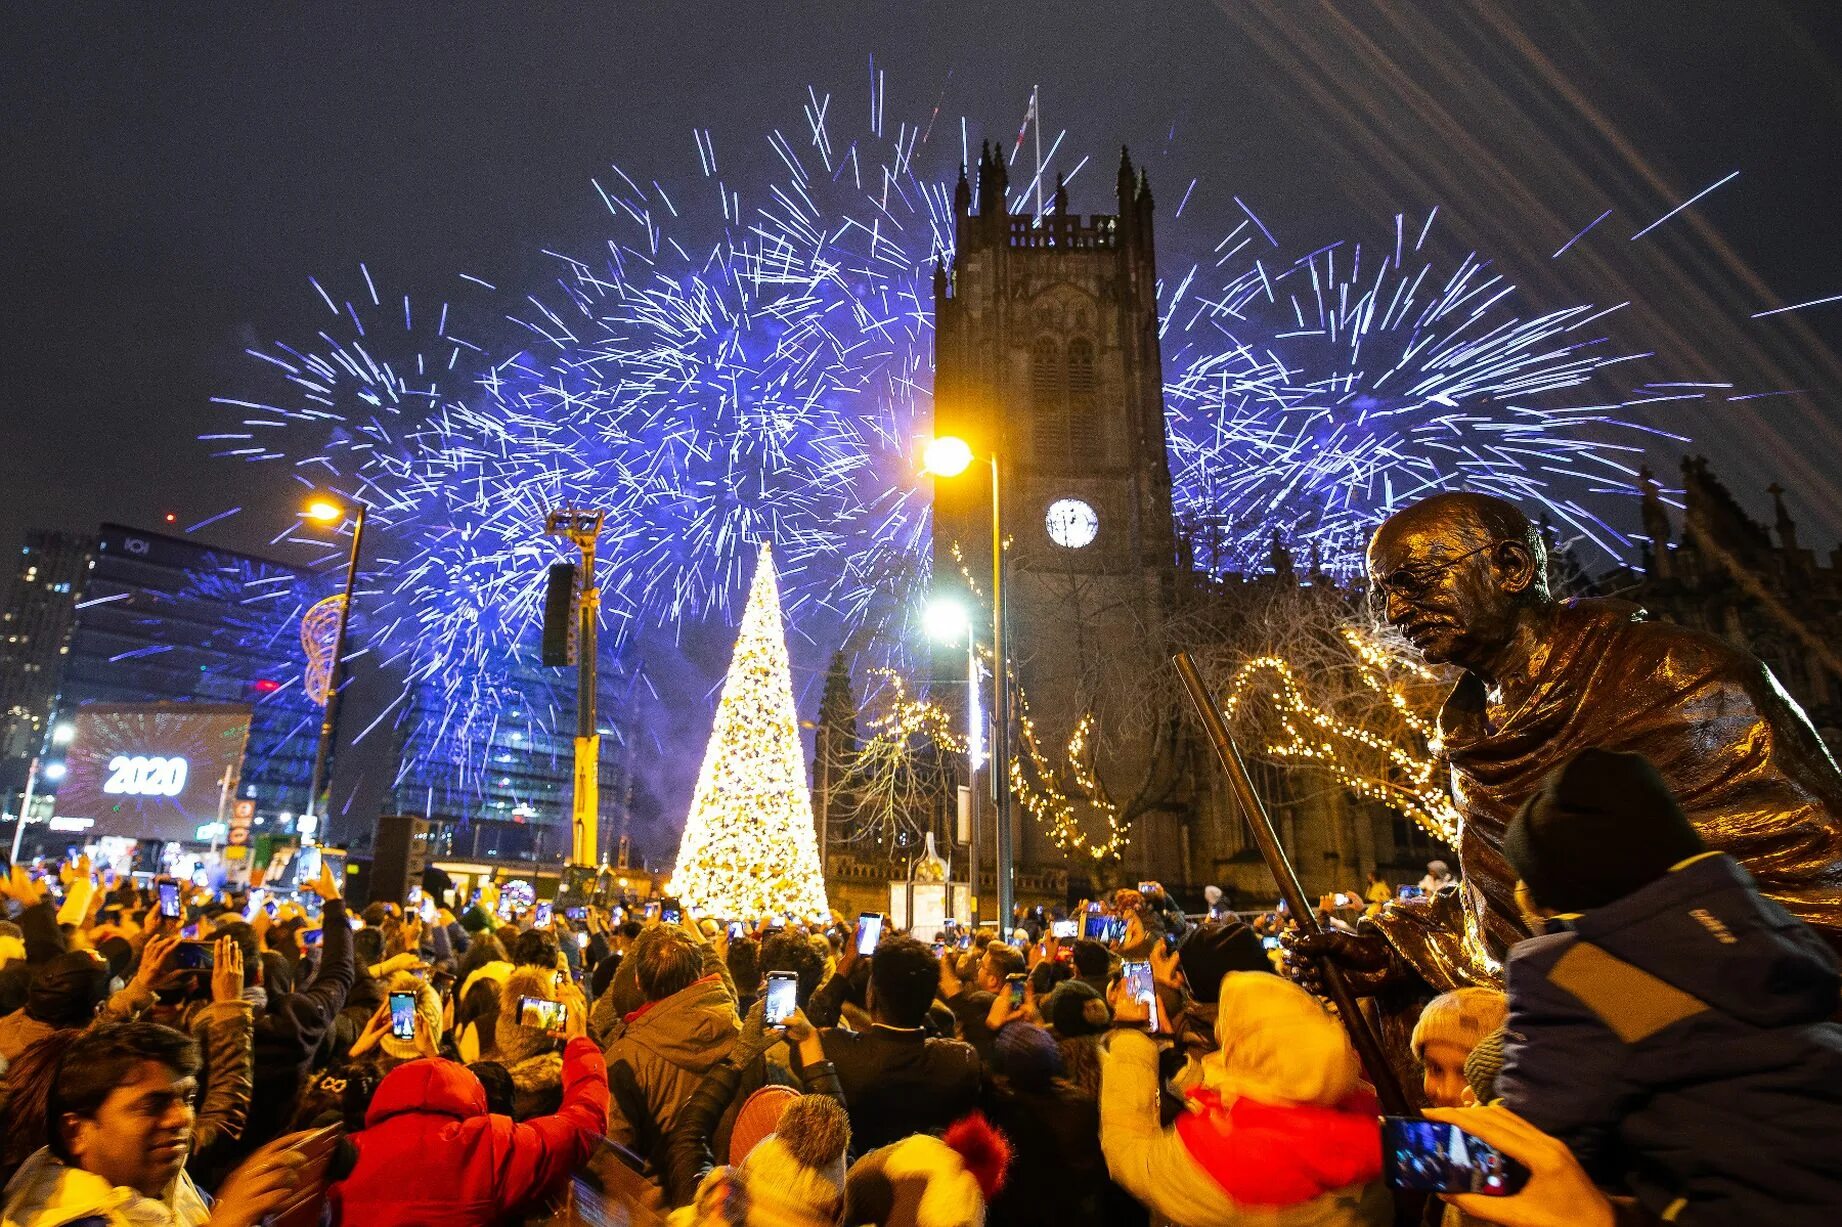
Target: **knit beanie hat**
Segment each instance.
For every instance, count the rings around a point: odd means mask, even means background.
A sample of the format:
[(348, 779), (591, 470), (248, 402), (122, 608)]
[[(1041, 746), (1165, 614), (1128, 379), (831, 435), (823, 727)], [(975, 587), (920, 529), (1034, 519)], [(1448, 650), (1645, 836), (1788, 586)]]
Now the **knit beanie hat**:
[(1430, 1043), (1446, 1043), (1468, 1053), (1486, 1036), (1503, 1025), (1508, 1013), (1507, 997), (1502, 991), (1484, 987), (1465, 987), (1439, 995), (1425, 1006), (1412, 1032), (1411, 1049), (1416, 1060), (1424, 1060), (1425, 1047)]
[(1009, 1141), (976, 1112), (950, 1126), (942, 1139), (920, 1133), (866, 1154), (851, 1166), (847, 1184), (847, 1222), (854, 1224), (875, 1224), (879, 1227), (983, 1227), (986, 1203), (1002, 1188), (1011, 1157)]
[(1026, 1021), (1014, 1019), (1006, 1023), (998, 1032), (993, 1045), (992, 1065), (996, 1073), (1005, 1077), (1018, 1089), (1029, 1091), (1045, 1091), (1062, 1072), (1063, 1066), (1060, 1052), (1054, 1039), (1046, 1029)]
[(846, 1173), (845, 1156), (850, 1137), (848, 1118), (840, 1102), (824, 1095), (801, 1096), (786, 1106), (776, 1130), (751, 1149), (739, 1167), (747, 1178), (748, 1200), (747, 1223), (752, 1227), (831, 1227), (842, 1219)]
[(489, 930), (493, 927), (494, 919), (489, 913), (479, 906), (475, 905), (467, 910), (460, 918), (460, 922), (463, 929), (470, 934), (475, 934)]
[(1488, 1105), (1497, 1099), (1496, 1083), (1505, 1063), (1504, 1043), (1506, 1036), (1506, 1027), (1500, 1026), (1483, 1037), (1470, 1052), (1464, 1064), (1465, 1078), (1479, 1104)]
[(1579, 752), (1547, 777), (1509, 824), (1501, 850), (1538, 905), (1560, 912), (1579, 912), (1609, 904), (1664, 876), (1674, 864), (1705, 851), (1705, 846), (1656, 769), (1640, 755), (1590, 748)]
[(1200, 1002), (1217, 1002), (1222, 978), (1230, 971), (1273, 972), (1273, 967), (1259, 936), (1247, 925), (1238, 921), (1219, 924), (1206, 924), (1194, 930), (1179, 948), (1179, 964), (1188, 982), (1191, 994)]
[(743, 1103), (736, 1113), (730, 1132), (728, 1160), (731, 1164), (739, 1164), (755, 1146), (779, 1128), (781, 1117), (789, 1106), (800, 1097), (800, 1092), (792, 1087), (778, 1084), (768, 1084), (758, 1088)]
[(1046, 1014), (1057, 1035), (1064, 1039), (1096, 1034), (1106, 1031), (1111, 1023), (1111, 1011), (1104, 999), (1094, 987), (1082, 980), (1069, 980), (1057, 985), (1046, 1001)]

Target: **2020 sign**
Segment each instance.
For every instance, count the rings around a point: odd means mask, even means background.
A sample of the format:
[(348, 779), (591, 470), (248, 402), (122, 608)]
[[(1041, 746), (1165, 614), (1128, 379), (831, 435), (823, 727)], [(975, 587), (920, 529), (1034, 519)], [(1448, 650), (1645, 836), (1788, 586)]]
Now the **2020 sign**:
[(178, 756), (117, 755), (110, 760), (108, 767), (109, 775), (103, 787), (104, 794), (134, 796), (177, 797), (185, 788), (189, 767), (186, 759)]

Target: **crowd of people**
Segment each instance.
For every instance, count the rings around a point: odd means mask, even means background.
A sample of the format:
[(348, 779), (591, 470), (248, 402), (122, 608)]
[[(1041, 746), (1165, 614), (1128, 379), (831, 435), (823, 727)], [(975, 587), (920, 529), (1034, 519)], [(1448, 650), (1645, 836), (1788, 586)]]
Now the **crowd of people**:
[[(86, 860), (10, 869), (0, 933), (0, 1162), (6, 1227), (142, 1224), (597, 1222), (717, 1224), (1383, 1224), (1393, 1222), (1796, 1224), (1836, 1221), (1842, 1205), (1842, 1042), (1837, 961), (1822, 939), (1757, 892), (1731, 857), (1707, 852), (1653, 771), (1630, 755), (1586, 754), (1568, 765), (1518, 816), (1505, 845), (1535, 937), (1511, 952), (1506, 991), (1480, 985), (1430, 997), (1411, 1035), (1425, 1120), (1463, 1133), (1390, 1132), (1342, 1022), (1276, 961), (1283, 914), (1249, 924), (1218, 906), (1189, 916), (1153, 882), (1100, 902), (1027, 914), (1018, 928), (884, 934), (846, 917), (731, 918), (610, 899), (517, 906), (490, 889), (464, 899), (426, 887), (353, 914), (330, 867), (294, 899), (94, 874)], [(1611, 859), (1590, 847), (1606, 796), (1643, 835)], [(1362, 897), (1322, 909), (1354, 924), (1398, 899), (1378, 877)], [(1473, 1193), (1438, 1181), (1464, 1161), (1482, 1173)], [(1442, 1199), (1415, 1206), (1403, 1191), (1429, 1179)]]

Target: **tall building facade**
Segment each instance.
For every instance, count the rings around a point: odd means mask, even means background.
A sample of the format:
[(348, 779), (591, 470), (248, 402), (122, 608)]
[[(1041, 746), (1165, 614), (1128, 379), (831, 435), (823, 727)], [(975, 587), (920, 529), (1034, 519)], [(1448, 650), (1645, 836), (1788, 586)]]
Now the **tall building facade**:
[(5, 610), (0, 613), (0, 796), (7, 799), (0, 809), (11, 808), (12, 794), (22, 788), (31, 758), (44, 747), (80, 599), (96, 552), (94, 537), (60, 532), (35, 531), (27, 534)]
[(57, 709), (62, 716), (87, 703), (195, 702), (248, 704), (252, 711), (249, 740), (239, 781), (239, 796), (253, 799), (266, 823), (304, 810), (321, 712), (302, 692), (299, 615), (327, 586), (312, 576), (272, 560), (206, 547), (194, 541), (107, 522), (98, 531), (94, 560), (76, 614), (57, 687)]
[[(1122, 150), (1114, 215), (1071, 215), (1065, 187), (1057, 183), (1052, 214), (1040, 217), (1006, 209), (1007, 175), (1002, 156), (986, 150), (971, 181), (962, 170), (956, 194), (953, 263), (936, 269), (935, 433), (965, 437), (978, 452), (998, 458), (1006, 549), (1009, 662), (1038, 740), (1059, 752), (1084, 714), (1097, 716), (1092, 764), (1103, 795), (1136, 830), (1123, 862), (1147, 874), (1179, 879), (1191, 778), (1170, 704), (1155, 712), (1122, 709), (1166, 660), (1163, 630), (1180, 578), (1164, 426), (1151, 189)], [(991, 576), (991, 491), (982, 467), (935, 484), (933, 561), (937, 587), (964, 573), (984, 598)], [(1012, 807), (1019, 870), (1065, 860), (1048, 829)], [(1073, 816), (1090, 838), (1104, 839), (1105, 807), (1083, 806)]]
[(1752, 520), (1702, 456), (1689, 456), (1682, 463), (1681, 526), (1678, 530), (1655, 475), (1644, 469), (1641, 521), (1645, 543), (1641, 569), (1620, 571), (1592, 582), (1594, 591), (1635, 601), (1656, 616), (1720, 636), (1758, 656), (1809, 715), (1835, 751), (1842, 750), (1842, 547), (1821, 558), (1801, 537), (1776, 485), (1770, 487), (1775, 514), (1771, 525)]

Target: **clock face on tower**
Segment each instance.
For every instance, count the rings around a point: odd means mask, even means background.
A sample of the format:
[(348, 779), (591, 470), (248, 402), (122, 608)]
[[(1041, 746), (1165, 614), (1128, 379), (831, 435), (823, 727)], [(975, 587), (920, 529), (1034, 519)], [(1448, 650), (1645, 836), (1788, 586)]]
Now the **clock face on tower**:
[(1050, 539), (1057, 545), (1070, 549), (1081, 549), (1091, 544), (1096, 539), (1098, 528), (1098, 516), (1090, 504), (1078, 498), (1062, 498), (1052, 503), (1047, 510), (1046, 527)]

